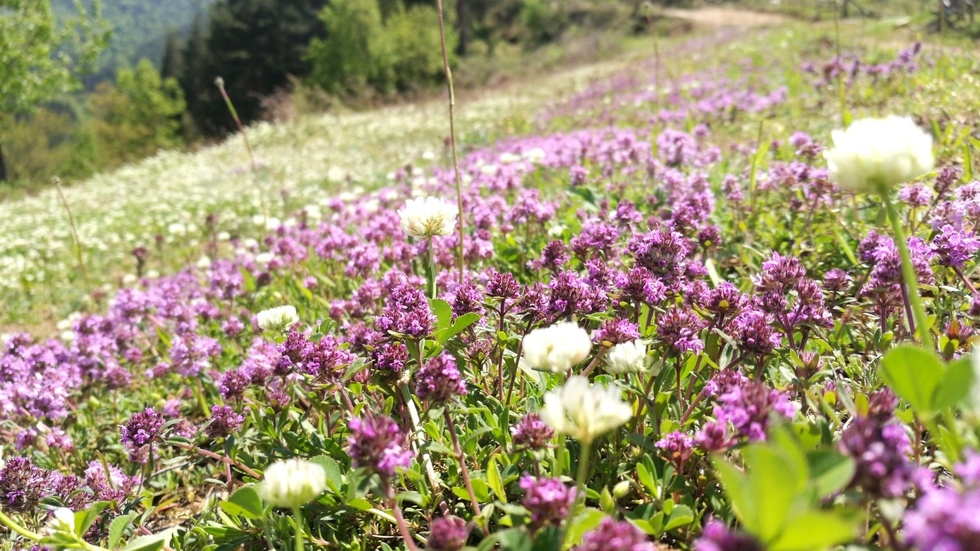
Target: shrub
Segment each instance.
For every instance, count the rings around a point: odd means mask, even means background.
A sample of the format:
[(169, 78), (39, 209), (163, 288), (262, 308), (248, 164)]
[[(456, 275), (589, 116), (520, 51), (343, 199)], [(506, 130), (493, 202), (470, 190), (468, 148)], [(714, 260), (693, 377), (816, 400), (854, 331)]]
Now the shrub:
[[(406, 10), (399, 1), (389, 16), (383, 21), (376, 0), (340, 0), (325, 8), (321, 15), (327, 30), (327, 39), (313, 39), (307, 55), (314, 66), (309, 81), (335, 95), (355, 95), (371, 90), (384, 94), (413, 90), (439, 80), (443, 70), (437, 11), (430, 6), (413, 6)], [(455, 49), (456, 35), (447, 29), (447, 47)]]

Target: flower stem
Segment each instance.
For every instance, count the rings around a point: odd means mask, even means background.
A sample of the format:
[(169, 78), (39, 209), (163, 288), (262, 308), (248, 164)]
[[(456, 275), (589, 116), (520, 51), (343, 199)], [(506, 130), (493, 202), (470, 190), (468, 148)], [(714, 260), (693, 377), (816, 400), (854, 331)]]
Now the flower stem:
[(458, 282), (462, 285), (464, 278), (464, 232), (463, 228), (464, 214), (461, 190), (462, 186), (461, 181), (456, 143), (455, 112), (455, 98), (452, 72), (449, 64), (443, 10), (443, 0), (437, 0), (437, 6), (443, 63), (446, 78), (449, 97), (448, 110), (450, 126), (450, 134), (449, 138), (453, 162), (455, 186), (457, 198), (458, 218)]
[(304, 551), (304, 535), (303, 518), (300, 507), (294, 507), (293, 510), (294, 519), (296, 524), (295, 535), (295, 551)]
[(41, 536), (24, 528), (0, 511), (0, 524), (4, 525), (12, 531), (32, 541), (40, 541)]
[(888, 195), (883, 195), (885, 209), (892, 227), (895, 241), (899, 251), (902, 262), (902, 271), (909, 300), (911, 304), (917, 328), (922, 342), (928, 350), (935, 351), (935, 347), (932, 339), (930, 326), (922, 304), (918, 288), (918, 279), (911, 258), (904, 229), (897, 211)]
[[(474, 491), (469, 474), (468, 468), (465, 461), (465, 456), (461, 448), (452, 418), (449, 412), (448, 408), (444, 408), (443, 413), (451, 438), (463, 481), (469, 495), (471, 506), (474, 514), (479, 518), (482, 514), (481, 508)], [(484, 529), (485, 535), (489, 535)]]
[(389, 482), (386, 479), (384, 482), (386, 495), (391, 504), (393, 513), (401, 536), (405, 543), (406, 547), (409, 551), (418, 551), (418, 547), (415, 545), (412, 534), (409, 530), (399, 505), (394, 495), (394, 492)]
[(577, 468), (575, 506), (573, 511), (562, 530), (558, 545), (556, 549), (563, 549), (568, 530), (569, 523), (585, 507), (586, 495), (585, 488), (589, 470), (589, 458), (591, 450), (591, 441), (581, 441), (581, 451)]

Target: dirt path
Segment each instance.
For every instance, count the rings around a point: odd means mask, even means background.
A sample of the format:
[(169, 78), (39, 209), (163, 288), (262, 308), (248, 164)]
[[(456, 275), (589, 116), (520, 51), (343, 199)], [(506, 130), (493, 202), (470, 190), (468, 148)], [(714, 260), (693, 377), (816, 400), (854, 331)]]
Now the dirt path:
[(788, 21), (786, 17), (776, 14), (770, 14), (746, 10), (718, 7), (720, 8), (706, 8), (690, 10), (676, 9), (664, 9), (659, 12), (670, 17), (681, 19), (697, 24), (712, 27), (760, 27), (776, 25)]

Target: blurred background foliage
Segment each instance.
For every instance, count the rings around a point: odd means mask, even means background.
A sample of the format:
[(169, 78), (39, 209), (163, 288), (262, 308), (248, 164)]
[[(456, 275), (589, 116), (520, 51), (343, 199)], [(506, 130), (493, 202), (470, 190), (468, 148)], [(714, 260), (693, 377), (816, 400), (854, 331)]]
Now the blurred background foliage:
[[(0, 117), (0, 197), (31, 192), (49, 184), (55, 175), (66, 182), (141, 159), (161, 149), (190, 148), (224, 138), (235, 126), (213, 81), (221, 75), (244, 123), (279, 119), (315, 110), (363, 108), (385, 102), (419, 99), (442, 93), (442, 61), (435, 0), (113, 0), (102, 5), (92, 0), (38, 0), (27, 10), (19, 0), (0, 0), (0, 28), (23, 28), (27, 17), (39, 18), (48, 25), (47, 48), (34, 56), (57, 70), (42, 95), (2, 84), (18, 74), (9, 63), (0, 73), (0, 90), (6, 99)], [(669, 33), (683, 25), (662, 13), (662, 9), (724, 4), (816, 20), (835, 17), (902, 18), (926, 31), (943, 32), (969, 40), (980, 38), (980, 24), (974, 19), (975, 0), (448, 0), (444, 1), (456, 83), (462, 88), (483, 88), (553, 66), (590, 62), (615, 52), (633, 35), (652, 32)], [(17, 47), (10, 33), (0, 40), (0, 51)], [(112, 29), (103, 41), (97, 33), (102, 28)]]

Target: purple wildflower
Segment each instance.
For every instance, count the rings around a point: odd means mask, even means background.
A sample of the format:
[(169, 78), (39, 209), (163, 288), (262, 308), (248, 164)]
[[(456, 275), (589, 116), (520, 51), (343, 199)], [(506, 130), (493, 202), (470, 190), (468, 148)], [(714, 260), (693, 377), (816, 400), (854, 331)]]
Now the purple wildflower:
[(408, 468), (414, 453), (407, 446), (407, 436), (393, 419), (384, 415), (375, 415), (368, 413), (362, 418), (354, 418), (348, 423), (351, 434), (348, 441), (350, 455), (355, 467), (362, 467), (378, 473), (383, 479), (390, 479), (397, 470)]
[(458, 517), (452, 516), (445, 516), (433, 520), (430, 525), (430, 533), (426, 543), (426, 549), (433, 551), (458, 551), (464, 547), (468, 538), (470, 530), (469, 524), (464, 520)]
[(782, 417), (790, 419), (795, 415), (796, 407), (784, 394), (758, 381), (751, 380), (742, 375), (733, 372), (726, 376), (724, 371), (714, 377), (709, 383), (709, 391), (715, 392), (716, 404), (714, 410), (714, 416), (718, 421), (731, 423), (737, 435), (756, 441), (765, 440), (765, 434), (770, 422), (771, 414), (775, 413)]
[(449, 354), (445, 352), (426, 362), (418, 371), (415, 378), (416, 382), (416, 394), (422, 399), (436, 405), (440, 405), (450, 400), (454, 397), (466, 395), (467, 391), (463, 378), (456, 365), (454, 358)]
[(701, 536), (695, 543), (694, 551), (763, 551), (764, 547), (752, 536), (732, 531), (720, 521), (712, 519), (706, 525)]
[(655, 443), (655, 447), (661, 449), (666, 459), (673, 464), (678, 471), (682, 470), (684, 465), (693, 452), (694, 440), (689, 436), (679, 431), (675, 431), (668, 434)]
[(592, 339), (595, 344), (609, 347), (626, 342), (630, 342), (640, 338), (638, 325), (629, 320), (618, 318), (611, 318), (603, 323), (598, 329), (593, 332)]
[(114, 465), (106, 465), (97, 460), (89, 463), (85, 471), (85, 483), (92, 491), (96, 501), (114, 501), (118, 503), (126, 499), (140, 484), (140, 478), (126, 476), (123, 471)]
[(528, 413), (521, 420), (510, 429), (512, 436), (514, 445), (518, 447), (525, 447), (534, 450), (543, 449), (554, 435), (554, 430), (540, 419), (539, 415), (535, 413)]
[(154, 439), (160, 435), (164, 422), (164, 417), (152, 407), (148, 407), (143, 411), (134, 413), (129, 419), (126, 424), (121, 427), (121, 442), (130, 449), (139, 449), (151, 443)]
[(27, 457), (15, 457), (8, 460), (0, 471), (0, 508), (13, 513), (31, 513), (35, 511), (48, 486), (48, 472), (36, 466)]
[(229, 406), (224, 406), (214, 405), (211, 410), (211, 419), (206, 429), (207, 435), (213, 438), (225, 437), (238, 431), (241, 427), (245, 420), (245, 417), (237, 413)]
[(704, 346), (699, 334), (705, 325), (704, 320), (689, 310), (674, 307), (658, 317), (657, 322), (657, 337), (662, 342), (673, 352), (682, 354), (687, 352), (698, 353), (702, 350)]
[(856, 470), (849, 486), (861, 489), (864, 494), (871, 497), (897, 497), (903, 495), (912, 485), (915, 466), (910, 460), (911, 444), (903, 426), (890, 420), (890, 415), (883, 414), (856, 417), (844, 431), (838, 446), (842, 452), (855, 460)]
[(408, 283), (396, 285), (387, 298), (381, 314), (376, 321), (377, 328), (383, 332), (391, 332), (407, 336), (416, 339), (427, 336), (431, 332), (434, 322), (434, 317), (429, 308), (428, 302), (423, 292)]
[(936, 256), (935, 260), (942, 266), (957, 268), (962, 268), (964, 262), (972, 258), (980, 248), (980, 240), (970, 231), (956, 229), (948, 224), (942, 227), (939, 234), (934, 237), (930, 247)]
[(581, 543), (572, 549), (574, 551), (656, 551), (657, 547), (645, 535), (626, 521), (617, 521), (610, 517), (606, 517), (600, 522), (599, 526), (584, 536)]
[(575, 502), (576, 496), (576, 490), (567, 486), (558, 478), (537, 478), (526, 474), (520, 480), (519, 485), (526, 492), (521, 504), (531, 512), (531, 525), (533, 531), (548, 525), (558, 526), (568, 515)]

